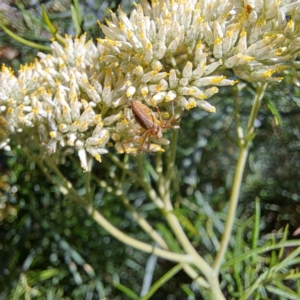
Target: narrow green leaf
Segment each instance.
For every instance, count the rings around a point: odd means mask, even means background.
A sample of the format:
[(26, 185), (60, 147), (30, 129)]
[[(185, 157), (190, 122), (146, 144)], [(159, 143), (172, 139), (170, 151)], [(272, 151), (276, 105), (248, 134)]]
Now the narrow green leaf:
[(192, 296), (195, 300), (195, 293), (185, 284), (181, 284), (180, 286), (183, 291), (189, 296), (189, 300)]
[[(293, 264), (298, 263), (298, 259), (297, 257), (300, 253), (300, 247), (297, 248), (292, 252), (283, 260), (281, 261), (279, 266), (277, 267), (280, 268), (286, 268)], [(296, 259), (296, 263), (295, 261)]]
[(179, 210), (175, 210), (174, 212), (177, 217), (184, 228), (187, 229), (189, 234), (192, 235), (199, 235), (199, 231), (196, 228), (190, 221), (190, 220), (185, 217)]
[(270, 99), (267, 97), (264, 98), (264, 99), (269, 110), (272, 114), (274, 118), (276, 125), (280, 125), (280, 126), (282, 125), (282, 121), (281, 116), (279, 112), (276, 107), (275, 103)]
[(73, 0), (73, 3), (77, 18), (78, 22), (80, 25), (81, 27), (83, 20), (83, 18), (81, 13), (79, 4), (78, 0)]
[[(299, 281), (298, 279), (300, 279), (300, 272), (295, 272), (297, 273), (291, 273), (286, 276), (285, 276), (284, 280), (297, 280), (297, 284)], [(295, 271), (294, 269), (293, 271)]]
[(61, 273), (61, 270), (57, 269), (47, 269), (49, 270), (34, 271), (30, 271), (26, 272), (26, 274), (27, 280), (29, 285), (33, 285), (38, 282), (41, 281), (43, 281), (52, 278)]
[(253, 250), (248, 251), (237, 256), (232, 259), (228, 260), (227, 262), (222, 265), (222, 269), (227, 268), (230, 266), (234, 265), (236, 262), (240, 262), (244, 260), (248, 257), (251, 257), (252, 255), (259, 254), (271, 251), (275, 249), (279, 249), (282, 247), (300, 247), (300, 240), (294, 240), (292, 241), (287, 241), (283, 243), (279, 243), (274, 245), (268, 245), (257, 248)]
[[(277, 251), (273, 250), (271, 251), (270, 260), (269, 267), (272, 267), (276, 265), (278, 261)], [(272, 241), (272, 245), (276, 245), (276, 241), (274, 236), (272, 236), (271, 243)]]
[[(281, 242), (283, 242), (287, 240), (289, 225), (287, 224), (285, 228), (283, 237), (282, 238)], [(283, 255), (284, 251), (284, 247), (283, 246), (280, 250), (278, 255), (279, 259), (281, 259)]]
[(261, 209), (260, 204), (260, 199), (257, 197), (256, 196), (255, 203), (255, 215), (254, 226), (252, 232), (252, 249), (256, 249), (259, 237), (260, 227), (260, 220), (261, 216), (260, 209)]
[(72, 19), (74, 26), (76, 34), (78, 37), (81, 33), (81, 23), (79, 19), (80, 14), (80, 12), (78, 16), (78, 10), (80, 9), (76, 10), (74, 6), (75, 5), (71, 5), (71, 13)]
[(42, 5), (42, 16), (44, 21), (48, 28), (50, 32), (57, 41), (62, 44), (65, 44), (65, 40), (61, 35), (57, 33), (57, 30), (52, 23), (44, 7), (44, 5)]
[(159, 280), (154, 283), (147, 294), (148, 295), (143, 296), (140, 300), (148, 300), (157, 290), (169, 280), (178, 272), (182, 269), (182, 265), (180, 264), (178, 264), (162, 276)]
[(11, 31), (4, 25), (0, 22), (0, 26), (4, 32), (10, 36), (10, 37), (23, 44), (29, 47), (34, 48), (36, 49), (50, 52), (51, 50), (51, 48), (47, 46), (41, 45), (27, 40), (17, 35)]
[(172, 233), (170, 231), (164, 224), (160, 223), (158, 223), (157, 225), (156, 223), (156, 227), (162, 234), (164, 239), (171, 251), (179, 253), (182, 253), (182, 251), (177, 241), (174, 237)]
[[(244, 252), (245, 247), (249, 247), (248, 246), (244, 240), (245, 232), (247, 227), (248, 229), (249, 225), (249, 224), (253, 222), (253, 216), (246, 220), (238, 227), (236, 236), (235, 241), (235, 245), (233, 249), (232, 256), (233, 257), (235, 257), (239, 255)], [(243, 293), (244, 288), (243, 287), (243, 282), (245, 285), (245, 281), (244, 279), (242, 284), (242, 279), (241, 272), (244, 273), (244, 263), (249, 263), (250, 265), (250, 260), (248, 259), (245, 261), (241, 261), (236, 263), (232, 266), (233, 268), (233, 274), (237, 288), (236, 288), (240, 297)], [(246, 277), (249, 278), (249, 274), (246, 274)], [(229, 259), (229, 257), (227, 254), (227, 259)]]
[(156, 171), (153, 166), (148, 160), (144, 160), (145, 169), (147, 170), (149, 174), (153, 179), (156, 182), (157, 181), (159, 177)]
[(123, 285), (120, 283), (114, 282), (114, 286), (119, 290), (122, 292), (131, 299), (135, 300), (139, 300), (140, 298), (136, 293), (127, 287)]
[(285, 286), (283, 285), (279, 288), (273, 287), (275, 286), (267, 285), (269, 286), (265, 286), (265, 289), (270, 292), (276, 295), (284, 297), (284, 299), (299, 300), (299, 295), (298, 295), (291, 290)]

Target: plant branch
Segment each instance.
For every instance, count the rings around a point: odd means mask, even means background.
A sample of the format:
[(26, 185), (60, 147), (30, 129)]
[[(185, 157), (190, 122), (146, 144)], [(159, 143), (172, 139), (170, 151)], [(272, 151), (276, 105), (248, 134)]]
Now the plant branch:
[(249, 146), (250, 141), (252, 140), (254, 136), (255, 128), (254, 123), (258, 113), (265, 91), (267, 87), (267, 83), (262, 83), (257, 85), (256, 93), (252, 107), (247, 127), (245, 138), (245, 144), (241, 136), (241, 139), (239, 142), (239, 154), (235, 174), (233, 179), (232, 190), (230, 198), (229, 209), (224, 231), (221, 241), (220, 248), (217, 254), (213, 267), (215, 272), (219, 273), (220, 268), (225, 256), (226, 251), (227, 251), (230, 238), (232, 233), (233, 225), (235, 220), (236, 210), (238, 202), (241, 186), (244, 170), (248, 154)]
[(178, 138), (179, 132), (178, 130), (173, 130), (173, 134), (172, 137), (166, 166), (167, 166), (166, 174), (165, 179), (165, 190), (168, 192), (170, 189), (171, 182), (173, 178), (175, 172), (174, 171), (176, 153), (177, 145)]
[(99, 180), (95, 175), (94, 178), (102, 188), (104, 188), (108, 193), (112, 193), (113, 195), (121, 200), (123, 204), (131, 214), (132, 217), (147, 234), (159, 245), (164, 249), (168, 250), (168, 247), (164, 240), (155, 229), (151, 226), (149, 222), (139, 214), (135, 208), (131, 205), (129, 200), (128, 199), (124, 194), (122, 187), (122, 183), (120, 181), (115, 183), (117, 187), (118, 185), (118, 190), (112, 189), (108, 189), (108, 186), (106, 182), (102, 180)]
[[(142, 251), (156, 255), (161, 258), (163, 258), (172, 261), (184, 263), (193, 263), (193, 258), (189, 255), (179, 254), (164, 250), (150, 245), (133, 238), (122, 232), (114, 226), (105, 218), (89, 204), (84, 201), (78, 194), (69, 181), (64, 177), (55, 164), (51, 158), (46, 161), (47, 166), (59, 177), (60, 181), (55, 181), (52, 176), (47, 176), (51, 181), (53, 183), (58, 186), (61, 192), (65, 195), (69, 196), (71, 200), (77, 203), (86, 210), (89, 215), (102, 227), (118, 240), (132, 247)], [(45, 166), (41, 160), (35, 160), (40, 167), (44, 174), (46, 174), (47, 170)]]
[(213, 296), (212, 300), (213, 299), (218, 300), (226, 300), (221, 290), (218, 278), (218, 275), (212, 268), (197, 252), (184, 232), (176, 216), (171, 212), (167, 212), (165, 216), (171, 228), (177, 239), (187, 254), (193, 257), (194, 263), (197, 268), (203, 273), (210, 286), (210, 290)]
[[(107, 187), (108, 187), (106, 182), (102, 180), (99, 180), (96, 176), (92, 176), (98, 183), (101, 187), (107, 190), (107, 192), (112, 193), (121, 200), (124, 205), (130, 212), (132, 217), (149, 236), (161, 247), (166, 250), (170, 250), (164, 240), (145, 218), (142, 217), (130, 203), (128, 199), (124, 194), (122, 187), (121, 181), (117, 182), (115, 186), (118, 186), (118, 190), (110, 190), (108, 191)], [(182, 264), (184, 270), (189, 277), (193, 280), (200, 286), (207, 288), (209, 288), (209, 285), (202, 276), (201, 278), (198, 273), (187, 263)], [(157, 155), (158, 164), (161, 164), (162, 160), (161, 159), (161, 151)], [(123, 176), (120, 177), (123, 179)], [(158, 174), (160, 173), (157, 171)]]
[(0, 26), (2, 30), (12, 38), (21, 43), (29, 47), (35, 48), (36, 49), (45, 51), (50, 52), (51, 52), (52, 49), (50, 47), (35, 43), (25, 39), (21, 37), (14, 33), (10, 30), (3, 24), (0, 21)]
[(113, 236), (125, 244), (129, 245), (129, 246), (142, 251), (156, 255), (161, 258), (173, 261), (185, 263), (191, 263), (194, 261), (190, 255), (179, 254), (164, 250), (150, 245), (128, 236), (122, 232), (114, 226), (108, 221), (97, 211), (90, 205), (85, 204), (84, 207), (87, 212), (96, 222)]
[(164, 205), (162, 201), (157, 195), (148, 182), (142, 178), (132, 171), (131, 171), (125, 167), (125, 166), (115, 155), (108, 153), (110, 154), (108, 154), (112, 161), (122, 170), (126, 173), (132, 178), (133, 178), (138, 185), (142, 188), (143, 188), (146, 193), (150, 199), (154, 202), (157, 207), (157, 208), (161, 209), (165, 206)]

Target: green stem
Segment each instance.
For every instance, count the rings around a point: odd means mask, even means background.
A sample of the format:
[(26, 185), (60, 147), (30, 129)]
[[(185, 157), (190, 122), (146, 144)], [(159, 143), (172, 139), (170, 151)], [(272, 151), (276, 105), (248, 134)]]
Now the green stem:
[[(178, 130), (174, 130), (173, 133), (171, 141), (170, 148), (168, 151), (165, 174), (164, 176), (162, 172), (162, 176), (160, 178), (159, 186), (160, 190), (159, 189), (161, 199), (164, 201), (165, 208), (163, 209), (168, 212), (173, 210), (173, 205), (171, 201), (169, 201), (171, 196), (170, 195), (170, 189), (171, 183), (175, 174), (175, 161), (177, 144), (178, 136)], [(162, 168), (162, 163), (161, 166)]]
[[(193, 259), (190, 255), (180, 254), (175, 253), (165, 250), (158, 248), (133, 238), (122, 232), (117, 228), (110, 223), (106, 218), (93, 208), (93, 206), (89, 204), (84, 201), (73, 187), (71, 183), (65, 178), (59, 170), (54, 162), (50, 158), (46, 162), (48, 167), (59, 177), (60, 181), (55, 181), (52, 176), (47, 176), (51, 181), (53, 183), (58, 186), (61, 192), (75, 202), (85, 209), (90, 216), (103, 228), (109, 233), (117, 239), (125, 244), (142, 251), (156, 255), (159, 257), (172, 261), (183, 263), (193, 263)], [(42, 171), (46, 174), (47, 172), (46, 168), (40, 160), (36, 160), (36, 163), (40, 166)]]
[(148, 293), (144, 296), (139, 299), (141, 300), (147, 300), (151, 298), (157, 290), (165, 284), (166, 284), (166, 282), (172, 278), (183, 268), (182, 264), (178, 264), (166, 273), (156, 282), (152, 285)]
[(124, 174), (126, 174), (130, 177), (142, 188), (146, 190), (147, 188), (148, 190), (147, 184), (144, 180), (144, 177), (142, 177), (138, 175), (134, 172), (128, 169), (127, 167), (127, 163), (123, 164), (125, 163), (121, 162), (117, 156), (110, 153), (108, 153), (107, 156), (111, 159), (114, 164), (122, 170)]
[(257, 117), (261, 104), (261, 102), (263, 98), (268, 85), (267, 83), (262, 83), (258, 85), (256, 90), (256, 94), (253, 105), (251, 111), (247, 127), (246, 135), (246, 139), (249, 143), (251, 137), (253, 140), (253, 136), (255, 129), (254, 123)]
[(130, 237), (126, 234), (122, 232), (114, 226), (107, 220), (97, 211), (90, 205), (84, 204), (84, 207), (88, 214), (102, 227), (113, 236), (123, 243), (129, 245), (129, 246), (142, 251), (156, 255), (161, 258), (167, 259), (167, 260), (179, 262), (184, 263), (193, 263), (193, 259), (190, 255), (180, 254), (175, 253), (158, 248)]
[(232, 231), (233, 226), (235, 218), (237, 204), (238, 202), (241, 185), (244, 169), (248, 154), (248, 147), (241, 146), (237, 163), (236, 170), (233, 181), (233, 185), (231, 194), (230, 199), (229, 209), (224, 232), (221, 241), (220, 247), (213, 267), (216, 272), (219, 272), (222, 263), (227, 250)]
[(129, 200), (124, 194), (124, 192), (122, 186), (122, 182), (124, 181), (119, 181), (116, 179), (114, 179), (114, 183), (118, 188), (117, 190), (113, 189), (109, 189), (110, 186), (104, 181), (103, 180), (99, 180), (95, 175), (94, 178), (101, 188), (105, 189), (107, 193), (110, 193), (121, 200), (123, 204), (131, 214), (132, 217), (149, 236), (162, 248), (166, 250), (168, 250), (168, 246), (164, 240), (159, 234), (150, 224), (146, 219), (139, 214), (135, 208), (131, 205)]
[(221, 290), (218, 278), (218, 275), (212, 268), (197, 252), (187, 237), (180, 224), (177, 218), (172, 212), (168, 212), (165, 216), (173, 232), (183, 248), (187, 254), (193, 257), (193, 261), (195, 266), (203, 273), (210, 286), (210, 290), (213, 296), (212, 300), (213, 299), (218, 300), (226, 300)]
[(254, 101), (251, 111), (247, 127), (245, 138), (245, 142), (242, 140), (239, 141), (239, 154), (235, 174), (233, 180), (232, 190), (230, 198), (229, 209), (224, 231), (221, 241), (220, 248), (217, 254), (213, 267), (215, 272), (219, 273), (226, 252), (228, 248), (229, 241), (232, 234), (233, 225), (235, 220), (236, 210), (238, 202), (244, 170), (248, 154), (250, 140), (251, 141), (254, 137), (255, 128), (254, 123), (256, 118), (267, 86), (267, 82), (263, 84), (258, 84)]
[(73, 0), (73, 5), (71, 5), (71, 11), (72, 19), (76, 34), (78, 37), (81, 33), (82, 17), (80, 10), (80, 7), (78, 1), (79, 0)]
[(32, 42), (25, 39), (17, 35), (10, 30), (3, 24), (0, 21), (0, 26), (4, 32), (6, 32), (10, 37), (23, 44), (29, 47), (44, 51), (51, 52), (52, 49), (49, 47)]
[[(158, 189), (160, 197), (164, 204), (164, 208), (162, 210), (168, 223), (177, 239), (180, 243), (182, 247), (189, 256), (193, 257), (193, 262), (198, 269), (202, 272), (207, 279), (208, 283), (202, 278), (198, 277), (197, 283), (201, 286), (209, 288), (213, 291), (214, 299), (219, 300), (225, 300), (219, 285), (218, 278), (214, 273), (213, 269), (210, 266), (196, 251), (184, 232), (178, 219), (173, 213), (173, 206), (170, 197), (170, 188), (173, 177), (175, 173), (175, 163), (176, 149), (178, 137), (178, 131), (174, 131), (172, 136), (171, 143), (167, 158), (165, 176), (163, 171), (162, 156), (161, 154), (157, 154), (156, 159), (156, 171), (159, 176), (158, 179)], [(184, 264), (183, 269), (184, 267), (186, 273), (192, 278), (196, 280), (197, 274), (188, 264)]]
[(179, 132), (178, 130), (174, 130), (173, 133), (172, 140), (171, 138), (171, 143), (169, 151), (167, 163), (167, 167), (165, 179), (165, 187), (166, 191), (169, 191), (170, 189), (171, 182), (173, 178), (175, 170), (174, 171), (175, 161), (176, 151)]
[[(177, 217), (173, 212), (173, 205), (171, 201), (170, 192), (170, 188), (173, 177), (175, 173), (175, 164), (176, 148), (178, 136), (178, 131), (174, 131), (171, 142), (168, 158), (167, 160), (165, 176), (160, 176), (161, 180), (160, 185), (162, 185), (163, 192), (160, 191), (160, 196), (165, 206), (163, 210), (166, 219), (174, 234), (184, 250), (189, 256), (193, 257), (193, 261), (195, 265), (204, 275), (209, 284), (209, 289), (210, 289), (215, 300), (226, 300), (221, 290), (217, 275), (212, 268), (197, 252), (186, 235)], [(158, 163), (157, 166), (159, 168), (162, 166)], [(187, 270), (189, 272), (191, 271)]]
[(60, 35), (55, 27), (52, 23), (45, 9), (44, 5), (42, 5), (42, 15), (43, 19), (49, 30), (55, 39), (62, 45), (66, 43), (66, 40)]
[(158, 176), (157, 184), (157, 188), (159, 195), (164, 195), (165, 193), (164, 182), (163, 165), (162, 152), (158, 152), (157, 154), (156, 152), (155, 163), (155, 170)]
[[(107, 186), (108, 188), (106, 181), (100, 180), (94, 176), (94, 178), (102, 188), (106, 189), (106, 191), (112, 193), (121, 200), (126, 208), (130, 211), (132, 216), (144, 231), (161, 247), (166, 250), (169, 250), (167, 245), (163, 238), (159, 235), (157, 231), (150, 225), (146, 219), (142, 217), (130, 203), (128, 199), (124, 194), (121, 182), (123, 181), (116, 182), (116, 186), (118, 186), (118, 190), (114, 190), (108, 191)], [(201, 277), (199, 275), (189, 264), (183, 263), (182, 265), (184, 270), (189, 277), (193, 280), (201, 287), (209, 288), (209, 284)], [(156, 170), (162, 168), (162, 163), (161, 165), (162, 159), (161, 152), (159, 152), (156, 157), (158, 166), (156, 166)], [(159, 177), (162, 171), (159, 171)], [(123, 176), (120, 178), (124, 179)], [(161, 175), (162, 179), (164, 177)]]
[(239, 110), (239, 100), (238, 89), (235, 85), (232, 90), (233, 90), (234, 108), (234, 116), (236, 124), (236, 129), (239, 142), (239, 144), (243, 144), (244, 142), (244, 131), (241, 125), (240, 115)]

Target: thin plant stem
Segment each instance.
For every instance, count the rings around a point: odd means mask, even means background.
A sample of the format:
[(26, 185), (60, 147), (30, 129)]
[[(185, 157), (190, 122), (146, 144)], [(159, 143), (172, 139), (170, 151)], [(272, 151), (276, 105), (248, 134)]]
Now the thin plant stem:
[(120, 168), (123, 171), (127, 174), (133, 179), (134, 179), (136, 183), (143, 187), (145, 186), (143, 179), (136, 175), (137, 174), (125, 167), (125, 166), (119, 159), (118, 157), (110, 153), (107, 154), (114, 164)]
[(165, 176), (161, 176), (162, 180), (161, 184), (163, 184), (165, 193), (161, 195), (161, 197), (166, 207), (163, 209), (165, 217), (174, 234), (184, 250), (187, 254), (193, 257), (194, 263), (197, 268), (203, 273), (210, 286), (211, 292), (214, 300), (226, 300), (221, 290), (217, 275), (212, 268), (197, 252), (186, 235), (177, 217), (173, 212), (173, 207), (170, 196), (170, 188), (173, 177), (175, 173), (175, 164), (176, 148), (178, 136), (178, 131), (174, 131), (172, 137), (170, 149), (170, 153), (168, 157)]
[(118, 186), (118, 190), (114, 190), (108, 189), (108, 186), (106, 182), (102, 180), (100, 180), (95, 176), (94, 178), (99, 184), (102, 188), (106, 189), (106, 191), (113, 194), (113, 195), (121, 200), (123, 204), (131, 214), (132, 217), (139, 225), (144, 231), (146, 233), (162, 248), (168, 250), (168, 246), (164, 240), (155, 229), (151, 226), (149, 222), (139, 214), (135, 208), (131, 205), (129, 200), (124, 194), (122, 187), (122, 182), (120, 181), (116, 182), (116, 186)]
[(174, 167), (175, 165), (175, 161), (177, 145), (178, 138), (179, 132), (178, 130), (174, 130), (173, 133), (171, 141), (167, 163), (167, 167), (165, 179), (165, 187), (166, 191), (169, 191), (170, 189), (171, 182), (173, 178), (175, 169)]
[(179, 272), (182, 268), (183, 267), (182, 264), (178, 264), (166, 273), (156, 282), (152, 285), (147, 295), (143, 296), (140, 300), (146, 300), (150, 299), (157, 290), (169, 280), (175, 276), (175, 274)]
[(159, 234), (150, 224), (147, 220), (140, 215), (137, 211), (130, 203), (127, 197), (126, 198), (124, 194), (120, 194), (119, 197), (124, 205), (128, 210), (131, 214), (132, 217), (148, 235), (157, 243), (164, 249), (168, 249), (168, 247), (166, 243), (162, 237)]
[[(121, 200), (124, 205), (130, 212), (132, 217), (149, 236), (161, 247), (166, 250), (170, 250), (164, 240), (145, 218), (142, 217), (130, 203), (129, 199), (124, 195), (121, 185), (122, 187), (121, 181), (116, 184), (119, 189), (117, 190), (112, 190), (108, 191), (107, 188), (108, 187), (106, 182), (102, 180), (99, 180), (96, 176), (92, 176), (98, 183), (101, 187), (107, 190), (107, 192), (113, 193), (117, 197)], [(190, 265), (186, 263), (182, 263), (185, 273), (201, 287), (209, 288), (209, 284), (206, 282), (204, 278), (199, 276), (199, 275)], [(161, 156), (160, 154), (158, 159), (161, 163)]]
[(219, 272), (220, 268), (227, 250), (232, 231), (233, 226), (235, 218), (237, 204), (238, 202), (241, 185), (244, 169), (248, 154), (248, 147), (242, 146), (240, 148), (239, 155), (237, 163), (236, 170), (233, 180), (233, 185), (231, 194), (228, 214), (224, 231), (221, 241), (220, 247), (213, 267), (216, 272)]
[(185, 263), (194, 263), (193, 259), (190, 255), (182, 254), (175, 253), (158, 248), (150, 245), (128, 236), (122, 232), (114, 226), (103, 216), (90, 205), (84, 205), (85, 209), (90, 216), (102, 227), (113, 236), (125, 244), (129, 245), (129, 246), (147, 253), (150, 253), (158, 256), (158, 257), (173, 261)]
[(183, 264), (183, 269), (188, 276), (194, 281), (198, 284), (199, 287), (204, 287), (208, 289), (210, 288), (210, 287), (209, 283), (194, 270), (191, 266), (187, 264)]
[(172, 212), (168, 212), (165, 216), (171, 228), (177, 239), (180, 243), (186, 253), (193, 257), (194, 264), (204, 275), (206, 279), (210, 285), (210, 289), (213, 297), (212, 299), (219, 300), (226, 300), (221, 290), (218, 278), (218, 275), (212, 268), (197, 252), (184, 232), (176, 216)]
[(58, 31), (53, 24), (50, 19), (47, 13), (44, 5), (42, 5), (42, 16), (44, 21), (47, 26), (48, 29), (56, 40), (63, 45), (64, 43), (65, 45), (66, 41), (58, 32)]
[(169, 201), (171, 197), (170, 192), (170, 186), (175, 174), (175, 162), (176, 152), (178, 137), (178, 130), (174, 130), (173, 133), (171, 141), (170, 149), (170, 153), (168, 157), (166, 168), (166, 173), (164, 179), (164, 184), (165, 192), (162, 199), (164, 200), (167, 199), (168, 201), (164, 201), (166, 211), (170, 211), (173, 210), (173, 205), (171, 201)]
[(262, 84), (258, 84), (247, 127), (245, 138), (246, 143), (242, 140), (239, 141), (239, 152), (235, 174), (233, 180), (232, 190), (229, 203), (229, 208), (228, 215), (226, 220), (224, 232), (222, 236), (220, 247), (218, 252), (214, 263), (213, 268), (216, 273), (219, 273), (220, 269), (226, 253), (232, 232), (233, 226), (235, 220), (236, 210), (240, 193), (241, 185), (245, 166), (248, 155), (249, 143), (254, 137), (255, 128), (254, 123), (258, 113), (265, 91), (267, 87), (267, 82)]
[(234, 116), (236, 124), (236, 128), (238, 139), (240, 144), (243, 144), (244, 142), (244, 131), (241, 125), (240, 115), (239, 108), (239, 102), (238, 89), (237, 87), (233, 87), (232, 89), (234, 92), (233, 98), (234, 100)]
[(158, 152), (156, 155), (155, 164), (155, 168), (156, 172), (158, 175), (157, 185), (158, 187), (158, 192), (161, 196), (162, 195), (165, 193), (164, 183), (163, 185), (164, 179), (163, 169), (162, 156), (162, 152)]
[[(156, 255), (161, 258), (163, 258), (172, 261), (183, 263), (193, 263), (193, 259), (190, 255), (180, 254), (161, 249), (135, 239), (122, 232), (117, 228), (110, 223), (105, 217), (93, 208), (93, 206), (87, 203), (78, 195), (77, 191), (73, 188), (71, 183), (67, 180), (59, 170), (51, 158), (46, 161), (47, 166), (53, 171), (55, 175), (59, 177), (59, 181), (54, 180), (52, 176), (47, 176), (51, 181), (53, 183), (58, 186), (61, 192), (75, 202), (85, 209), (90, 216), (103, 228), (113, 236), (120, 241), (132, 247), (142, 251)], [(47, 169), (41, 160), (35, 160), (40, 167), (44, 174), (47, 175)]]
[(247, 127), (246, 136), (249, 139), (247, 140), (249, 143), (251, 137), (252, 140), (255, 129), (254, 123), (255, 121), (261, 105), (261, 102), (263, 98), (268, 85), (267, 83), (260, 84), (259, 83), (256, 90), (256, 94), (251, 111)]
[(2, 30), (12, 38), (21, 43), (29, 47), (31, 47), (40, 50), (44, 51), (51, 52), (51, 48), (50, 47), (35, 43), (25, 39), (21, 37), (14, 33), (10, 30), (3, 24), (0, 21), (0, 26)]
[[(166, 158), (166, 171), (164, 174), (163, 169), (163, 157), (161, 152), (157, 153), (156, 155), (155, 168), (158, 175), (158, 191), (161, 198), (164, 199), (166, 195), (164, 194), (169, 193), (170, 189), (171, 182), (174, 174), (174, 169), (176, 150), (178, 136), (178, 132), (179, 131), (175, 130), (172, 137), (170, 147), (168, 150)], [(172, 209), (172, 205), (171, 207), (165, 207), (165, 211), (166, 209), (168, 211)]]
[[(131, 214), (132, 217), (139, 225), (144, 231), (146, 233), (162, 248), (166, 250), (169, 250), (167, 245), (163, 238), (160, 235), (150, 224), (147, 220), (140, 215), (135, 208), (131, 205), (129, 200), (125, 195), (123, 190), (123, 186), (122, 182), (124, 182), (126, 174), (125, 169), (125, 167), (122, 171), (122, 174), (119, 181), (117, 178), (113, 178), (115, 185), (119, 188), (116, 190), (112, 190), (108, 191), (107, 187), (108, 187), (105, 181), (99, 181), (97, 177), (95, 175), (94, 177), (96, 181), (100, 182), (100, 186), (104, 188), (109, 192), (113, 194), (122, 201), (123, 204)], [(126, 155), (124, 160), (125, 164), (127, 163), (128, 159), (128, 155)]]
[(132, 171), (131, 171), (125, 167), (125, 166), (115, 155), (109, 154), (108, 154), (112, 161), (122, 170), (126, 173), (133, 179), (134, 179), (137, 184), (142, 188), (143, 188), (146, 193), (150, 199), (154, 202), (157, 207), (157, 208), (161, 209), (165, 206), (164, 205), (162, 201), (157, 195), (154, 190), (148, 182), (142, 178)]
[(82, 33), (81, 25), (82, 23), (82, 16), (80, 12), (79, 3), (78, 5), (78, 0), (74, 0), (73, 3), (75, 4), (70, 6), (71, 10), (71, 14), (73, 23), (77, 37), (78, 36)]

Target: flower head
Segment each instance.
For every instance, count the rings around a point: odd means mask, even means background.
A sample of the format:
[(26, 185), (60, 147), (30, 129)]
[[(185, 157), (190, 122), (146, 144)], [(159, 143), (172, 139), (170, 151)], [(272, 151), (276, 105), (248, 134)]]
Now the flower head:
[[(163, 131), (167, 130), (163, 125), (167, 121), (162, 117), (164, 112), (169, 112), (169, 118), (177, 119), (174, 115), (181, 115), (183, 110), (200, 108), (212, 113), (217, 109), (206, 100), (218, 92), (218, 86), (229, 86), (235, 84), (237, 80), (227, 79), (222, 72), (225, 68), (232, 69), (237, 78), (250, 81), (280, 81), (281, 77), (272, 76), (285, 68), (281, 65), (292, 58), (299, 45), (299, 16), (300, 6), (298, 2), (287, 4), (283, 1), (220, 1), (198, 0), (170, 1), (154, 0), (151, 7), (146, 0), (134, 8), (129, 17), (119, 8), (118, 15), (111, 13), (111, 20), (100, 26), (106, 38), (97, 40), (97, 44), (86, 40), (85, 35), (75, 39), (67, 36), (65, 45), (61, 45), (57, 42), (52, 42), (52, 54), (38, 53), (39, 58), (34, 63), (22, 67), (16, 77), (9, 68), (3, 67), (0, 73), (0, 121), (2, 129), (0, 133), (2, 137), (30, 128), (35, 128), (49, 153), (56, 152), (59, 147), (74, 147), (78, 150), (83, 168), (88, 169), (86, 156), (90, 154), (100, 162), (102, 155), (109, 151), (108, 144), (114, 145), (118, 152), (136, 153), (146, 129), (141, 127), (139, 121), (131, 112), (131, 103), (141, 102), (152, 110), (154, 116), (158, 123), (153, 121)], [(160, 151), (164, 149), (160, 146), (168, 143), (150, 134), (144, 148), (150, 151)], [(290, 22), (286, 21), (285, 15), (291, 17)], [(157, 110), (163, 113), (158, 115)]]

